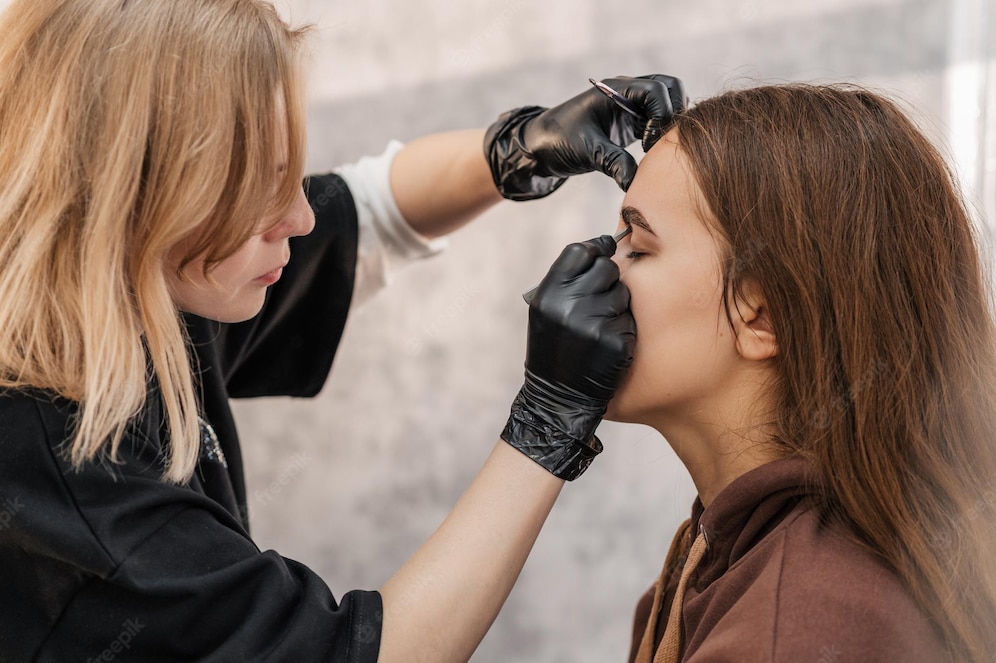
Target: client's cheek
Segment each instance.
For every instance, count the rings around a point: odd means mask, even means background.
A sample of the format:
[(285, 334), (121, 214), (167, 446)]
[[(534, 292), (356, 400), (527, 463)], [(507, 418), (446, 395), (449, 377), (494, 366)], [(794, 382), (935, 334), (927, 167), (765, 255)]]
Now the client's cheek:
[(633, 400), (634, 395), (640, 390), (634, 387), (640, 380), (633, 381), (634, 376), (642, 373), (640, 354), (640, 336), (637, 332), (633, 353), (633, 361), (623, 376), (607, 411), (607, 418), (619, 421), (625, 421), (627, 413), (632, 409), (629, 405)]

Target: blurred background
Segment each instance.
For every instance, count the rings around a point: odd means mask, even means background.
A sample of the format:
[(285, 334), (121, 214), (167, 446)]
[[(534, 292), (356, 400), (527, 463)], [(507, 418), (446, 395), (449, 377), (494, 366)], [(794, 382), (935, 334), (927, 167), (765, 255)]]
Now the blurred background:
[[(683, 78), (693, 102), (731, 87), (783, 81), (844, 81), (870, 86), (899, 100), (956, 168), (985, 239), (996, 229), (996, 13), (993, 0), (745, 0), (632, 0), (624, 3), (584, 0), (275, 0), (280, 11), (294, 24), (314, 24), (310, 64), (310, 170), (318, 172), (383, 150), (389, 139), (409, 140), (435, 131), (486, 126), (508, 107), (555, 104), (588, 88), (587, 77), (668, 73)], [(538, 281), (565, 244), (613, 230), (623, 196), (610, 179), (596, 174), (574, 178), (547, 200), (502, 204), (452, 237), (448, 252), (409, 267), (390, 288), (352, 314), (330, 378), (317, 400), (268, 399), (234, 404), (245, 448), (253, 530), (259, 546), (305, 562), (323, 576), (337, 597), (353, 588), (378, 589), (437, 527), (493, 448), (522, 379), (526, 322), (521, 292)], [(675, 528), (689, 513), (695, 489), (665, 440), (650, 428), (604, 423), (598, 431), (607, 448), (582, 479), (567, 485), (501, 615), (472, 660), (478, 663), (603, 663), (627, 660), (634, 604), (658, 574)]]
[[(486, 126), (505, 109), (527, 104), (552, 105), (588, 88), (587, 79), (660, 72), (681, 76), (693, 101), (732, 87), (783, 81), (845, 81), (870, 86), (898, 98), (956, 168), (986, 236), (996, 223), (996, 59), (993, 0), (757, 0), (753, 1), (595, 0), (277, 0), (278, 8), (294, 23), (314, 23), (310, 69), (310, 169), (318, 172), (382, 150), (390, 138), (409, 140), (434, 131)], [(338, 597), (351, 588), (379, 588), (435, 529), (478, 470), (498, 437), (521, 379), (527, 320), (520, 293), (538, 281), (565, 244), (613, 230), (623, 194), (602, 174), (574, 178), (550, 198), (530, 203), (504, 203), (453, 236), (447, 253), (409, 267), (390, 288), (352, 314), (330, 379), (316, 401), (272, 400), (236, 403), (247, 459), (251, 517), (258, 544), (304, 562), (321, 574)], [(598, 432), (607, 449), (582, 479), (567, 485), (502, 613), (472, 660), (478, 663), (602, 663), (627, 660), (634, 604), (660, 571), (674, 529), (689, 513), (695, 489), (665, 440), (650, 428), (604, 423)]]

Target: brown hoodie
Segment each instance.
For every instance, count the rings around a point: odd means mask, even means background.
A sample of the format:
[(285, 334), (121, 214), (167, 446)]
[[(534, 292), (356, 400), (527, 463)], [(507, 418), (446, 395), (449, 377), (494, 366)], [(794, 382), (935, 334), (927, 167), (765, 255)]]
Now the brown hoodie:
[[(719, 494), (706, 510), (696, 498), (691, 519), (677, 534), (662, 577), (665, 589), (654, 641), (660, 644), (678, 581), (692, 542), (688, 532), (704, 532), (709, 545), (700, 563), (690, 575), (683, 603), (681, 661), (688, 663), (723, 662), (840, 663), (847, 661), (934, 663), (947, 661), (940, 637), (897, 577), (881, 560), (831, 528), (822, 525), (806, 481), (806, 463), (800, 458), (790, 458), (769, 463), (737, 478)], [(634, 663), (653, 606), (653, 586), (638, 604), (630, 662)]]

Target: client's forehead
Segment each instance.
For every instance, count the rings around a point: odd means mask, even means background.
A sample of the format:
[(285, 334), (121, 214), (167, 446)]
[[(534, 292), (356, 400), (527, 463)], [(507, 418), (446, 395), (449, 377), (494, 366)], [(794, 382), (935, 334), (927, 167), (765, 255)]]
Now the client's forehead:
[(633, 221), (644, 220), (655, 233), (660, 224), (685, 217), (695, 218), (701, 222), (701, 212), (704, 199), (692, 172), (690, 164), (678, 141), (677, 131), (671, 130), (643, 157), (633, 182), (624, 199), (622, 207), (629, 210), (627, 214), (635, 226), (641, 225)]

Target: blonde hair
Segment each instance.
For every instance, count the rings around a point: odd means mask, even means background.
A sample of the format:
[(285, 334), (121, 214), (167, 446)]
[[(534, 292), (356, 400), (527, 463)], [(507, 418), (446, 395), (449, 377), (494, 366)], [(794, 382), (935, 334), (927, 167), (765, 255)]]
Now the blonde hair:
[[(299, 194), (303, 174), (304, 128), (298, 57), (304, 31), (290, 29), (267, 2), (247, 0), (16, 0), (0, 18), (0, 275), (0, 387), (44, 389), (79, 403), (69, 455), (75, 467), (106, 453), (113, 460), (129, 422), (145, 405), (149, 379), (154, 375), (161, 391), (171, 438), (164, 462), (164, 479), (182, 484), (192, 475), (199, 456), (198, 406), (186, 332), (167, 283), (167, 269), (179, 270), (202, 255), (205, 273), (236, 251), (265, 221), (278, 218)], [(282, 95), (287, 107), (288, 166), (275, 196), (273, 192), (279, 131), (277, 106)], [(177, 266), (166, 257), (183, 239), (187, 248)]]

